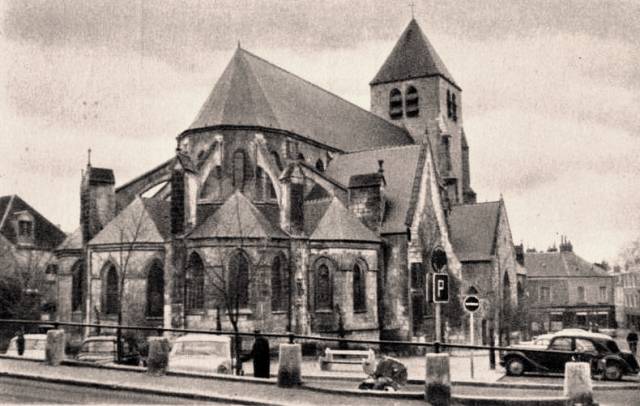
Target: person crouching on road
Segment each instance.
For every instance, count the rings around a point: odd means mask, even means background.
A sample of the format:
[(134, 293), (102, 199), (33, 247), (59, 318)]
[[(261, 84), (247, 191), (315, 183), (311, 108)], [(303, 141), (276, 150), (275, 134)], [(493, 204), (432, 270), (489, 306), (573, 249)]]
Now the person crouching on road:
[(257, 329), (254, 331), (255, 335), (255, 340), (250, 353), (242, 357), (241, 361), (244, 362), (253, 359), (254, 376), (260, 378), (270, 378), (270, 349), (268, 340), (262, 335), (260, 330)]

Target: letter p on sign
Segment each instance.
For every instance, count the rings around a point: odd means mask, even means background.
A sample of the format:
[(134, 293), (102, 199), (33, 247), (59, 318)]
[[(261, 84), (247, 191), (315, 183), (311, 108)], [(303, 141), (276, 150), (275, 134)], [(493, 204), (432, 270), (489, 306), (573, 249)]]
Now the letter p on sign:
[(448, 303), (449, 299), (449, 293), (448, 274), (442, 273), (437, 273), (433, 275), (433, 287), (434, 303)]

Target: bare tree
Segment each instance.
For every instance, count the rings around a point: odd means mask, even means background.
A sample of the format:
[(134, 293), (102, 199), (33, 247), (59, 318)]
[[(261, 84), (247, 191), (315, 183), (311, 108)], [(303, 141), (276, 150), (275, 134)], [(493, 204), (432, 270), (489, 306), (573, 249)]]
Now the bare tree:
[(41, 298), (46, 294), (48, 289), (45, 271), (53, 258), (52, 254), (48, 251), (32, 248), (22, 248), (14, 247), (8, 244), (1, 244), (0, 249), (0, 314), (4, 317), (19, 319), (35, 319), (40, 317), (41, 307)]
[(620, 250), (618, 261), (623, 270), (640, 269), (640, 237), (626, 243), (624, 247)]

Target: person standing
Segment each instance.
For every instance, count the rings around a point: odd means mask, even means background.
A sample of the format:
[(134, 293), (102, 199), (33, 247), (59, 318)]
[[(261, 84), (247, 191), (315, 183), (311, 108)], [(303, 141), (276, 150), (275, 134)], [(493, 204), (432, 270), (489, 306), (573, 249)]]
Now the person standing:
[(16, 342), (17, 352), (19, 356), (23, 356), (25, 349), (25, 342), (24, 333), (22, 329), (20, 329), (17, 333), (17, 337)]
[(637, 334), (635, 326), (631, 326), (631, 330), (627, 336), (627, 340), (629, 347), (630, 350), (635, 357), (637, 354), (638, 334)]
[(250, 360), (248, 359), (253, 359), (254, 376), (260, 378), (270, 378), (270, 349), (268, 340), (262, 335), (260, 330), (257, 329), (254, 331), (255, 335), (255, 340), (250, 353), (243, 357), (242, 362)]

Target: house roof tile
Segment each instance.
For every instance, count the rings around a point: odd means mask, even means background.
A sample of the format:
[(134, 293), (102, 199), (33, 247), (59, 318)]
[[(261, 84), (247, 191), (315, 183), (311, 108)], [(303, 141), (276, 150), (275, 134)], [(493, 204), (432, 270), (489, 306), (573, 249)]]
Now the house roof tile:
[(17, 213), (26, 211), (32, 215), (34, 220), (34, 246), (46, 249), (53, 249), (64, 241), (67, 235), (17, 195), (0, 196), (0, 233), (13, 244), (17, 244), (17, 238), (15, 222)]
[(562, 252), (525, 253), (525, 264), (528, 278), (543, 277), (605, 277), (610, 276), (606, 271), (583, 259), (573, 252), (567, 251), (560, 251)]

